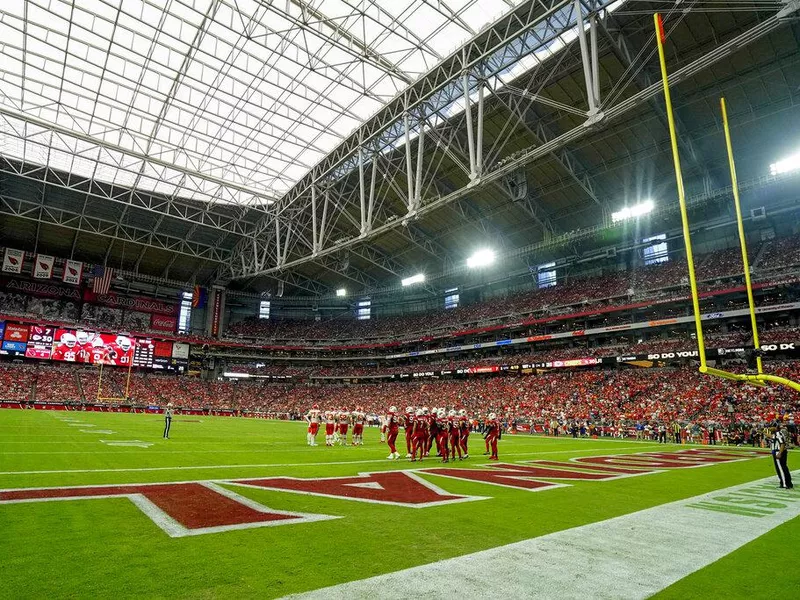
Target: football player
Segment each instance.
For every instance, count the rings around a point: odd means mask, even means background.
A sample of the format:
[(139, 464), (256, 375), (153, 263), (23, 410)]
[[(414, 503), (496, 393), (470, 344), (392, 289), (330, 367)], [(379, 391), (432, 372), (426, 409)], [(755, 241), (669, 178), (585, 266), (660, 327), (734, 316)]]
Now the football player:
[(495, 413), (490, 413), (486, 425), (486, 438), (487, 446), (491, 447), (491, 455), (489, 460), (498, 460), (498, 441), (501, 437), (501, 425)]
[(461, 429), (457, 414), (455, 410), (451, 409), (448, 415), (449, 441), (451, 460), (455, 460), (456, 453), (458, 452), (459, 460), (463, 460), (460, 436), (461, 436)]
[(439, 408), (437, 414), (436, 423), (437, 435), (437, 439), (436, 443), (438, 451), (438, 455), (442, 457), (442, 462), (448, 462), (449, 458), (449, 450), (448, 443), (450, 431), (449, 430), (449, 422), (447, 418), (447, 414), (445, 408)]
[(321, 420), (320, 411), (318, 405), (314, 404), (305, 417), (308, 424), (307, 435), (307, 444), (310, 446), (317, 446), (316, 441), (316, 435), (318, 434), (319, 426)]
[(355, 411), (352, 414), (353, 429), (352, 444), (354, 446), (359, 445), (363, 445), (363, 429), (366, 419), (366, 415), (360, 407), (357, 407)]
[(415, 462), (418, 451), (420, 462), (425, 454), (425, 448), (427, 443), (428, 427), (428, 421), (425, 417), (424, 409), (418, 409), (415, 416), (412, 435), (412, 449), (410, 461)]
[(386, 416), (386, 440), (390, 450), (390, 454), (386, 459), (393, 460), (401, 457), (400, 456), (396, 449), (396, 442), (399, 430), (399, 417), (397, 414), (397, 409), (395, 406), (391, 406)]
[(412, 436), (414, 424), (414, 407), (408, 406), (403, 417), (403, 425), (405, 430), (405, 434), (407, 451), (406, 458), (411, 458)]
[(79, 349), (77, 347), (77, 339), (75, 335), (69, 332), (64, 332), (61, 336), (58, 344), (51, 355), (53, 360), (72, 362), (76, 362)]
[(325, 432), (326, 446), (334, 446), (335, 424), (336, 426), (335, 413), (332, 411), (328, 410), (325, 414)]
[(338, 414), (338, 432), (339, 436), (338, 440), (340, 445), (347, 445), (347, 437), (350, 420), (348, 413), (343, 410)]
[(461, 450), (465, 459), (469, 458), (468, 449), (468, 441), (471, 427), (471, 423), (467, 415), (466, 410), (462, 409), (459, 412), (459, 420), (458, 418), (460, 433), (460, 438)]

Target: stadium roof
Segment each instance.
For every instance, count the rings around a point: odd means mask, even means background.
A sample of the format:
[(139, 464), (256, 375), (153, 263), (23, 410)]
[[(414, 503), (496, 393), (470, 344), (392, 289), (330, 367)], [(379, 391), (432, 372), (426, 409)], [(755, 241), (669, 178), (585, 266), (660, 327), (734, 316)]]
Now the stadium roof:
[(718, 97), (728, 95), (735, 137), (748, 140), (741, 180), (766, 174), (769, 163), (800, 147), (798, 43), (797, 4), (780, 2), (690, 3), (583, 0), (322, 1), (174, 0), (136, 2), (36, 0), (11, 0), (0, 7), (0, 222), (9, 244), (181, 281), (231, 281), (247, 289), (323, 294), (343, 285), (358, 292), (397, 284), (402, 276), (425, 270), (429, 275), (451, 271), (480, 244), (507, 254), (607, 221), (611, 211), (643, 196), (675, 198), (653, 33), (652, 11), (664, 11), (669, 35), (668, 54), (689, 191), (710, 196), (727, 185), (724, 149), (718, 142)]
[[(3, 5), (3, 83), (0, 101), (10, 116), (15, 110), (66, 129), (55, 141), (45, 134), (33, 140), (12, 139), (2, 148), (5, 155), (108, 183), (200, 200), (245, 203), (253, 200), (244, 189), (216, 197), (218, 185), (206, 179), (182, 185), (183, 172), (165, 165), (174, 165), (253, 189), (260, 201), (281, 196), (364, 120), (515, 2), (511, 0), (400, 1), (396, 0), (148, 0), (119, 2), (112, 0), (11, 0)], [(167, 163), (154, 165), (143, 159), (124, 160), (129, 151)], [(86, 135), (111, 147), (90, 147), (81, 140)], [(24, 123), (12, 117), (6, 126), (14, 130)]]

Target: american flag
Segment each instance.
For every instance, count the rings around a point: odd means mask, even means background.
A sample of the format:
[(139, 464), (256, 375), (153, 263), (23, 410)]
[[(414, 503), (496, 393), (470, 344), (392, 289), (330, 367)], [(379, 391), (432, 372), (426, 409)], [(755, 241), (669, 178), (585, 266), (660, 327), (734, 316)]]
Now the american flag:
[(113, 279), (113, 269), (99, 265), (95, 265), (93, 272), (93, 290), (95, 294), (106, 294), (109, 292), (111, 280)]

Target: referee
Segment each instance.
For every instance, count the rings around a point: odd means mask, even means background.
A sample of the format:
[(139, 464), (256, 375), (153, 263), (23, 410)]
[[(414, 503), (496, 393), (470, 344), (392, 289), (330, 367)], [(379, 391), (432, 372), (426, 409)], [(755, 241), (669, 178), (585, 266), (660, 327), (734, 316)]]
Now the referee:
[(165, 426), (163, 436), (164, 439), (169, 439), (169, 435), (173, 413), (170, 402), (165, 410), (164, 414), (165, 420)]
[(788, 450), (788, 435), (786, 429), (782, 429), (778, 424), (774, 429), (770, 442), (776, 471), (780, 484), (779, 488), (788, 489), (792, 489), (793, 485), (790, 471), (787, 466)]

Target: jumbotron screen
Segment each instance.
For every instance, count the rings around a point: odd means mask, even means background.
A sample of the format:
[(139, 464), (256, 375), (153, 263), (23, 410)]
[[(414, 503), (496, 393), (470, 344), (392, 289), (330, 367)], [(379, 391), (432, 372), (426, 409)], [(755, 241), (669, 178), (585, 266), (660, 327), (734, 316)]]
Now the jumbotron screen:
[[(84, 330), (58, 329), (53, 340), (52, 360), (129, 367), (134, 359), (136, 343), (134, 339), (125, 335), (89, 332)], [(145, 363), (137, 366), (150, 366)]]

